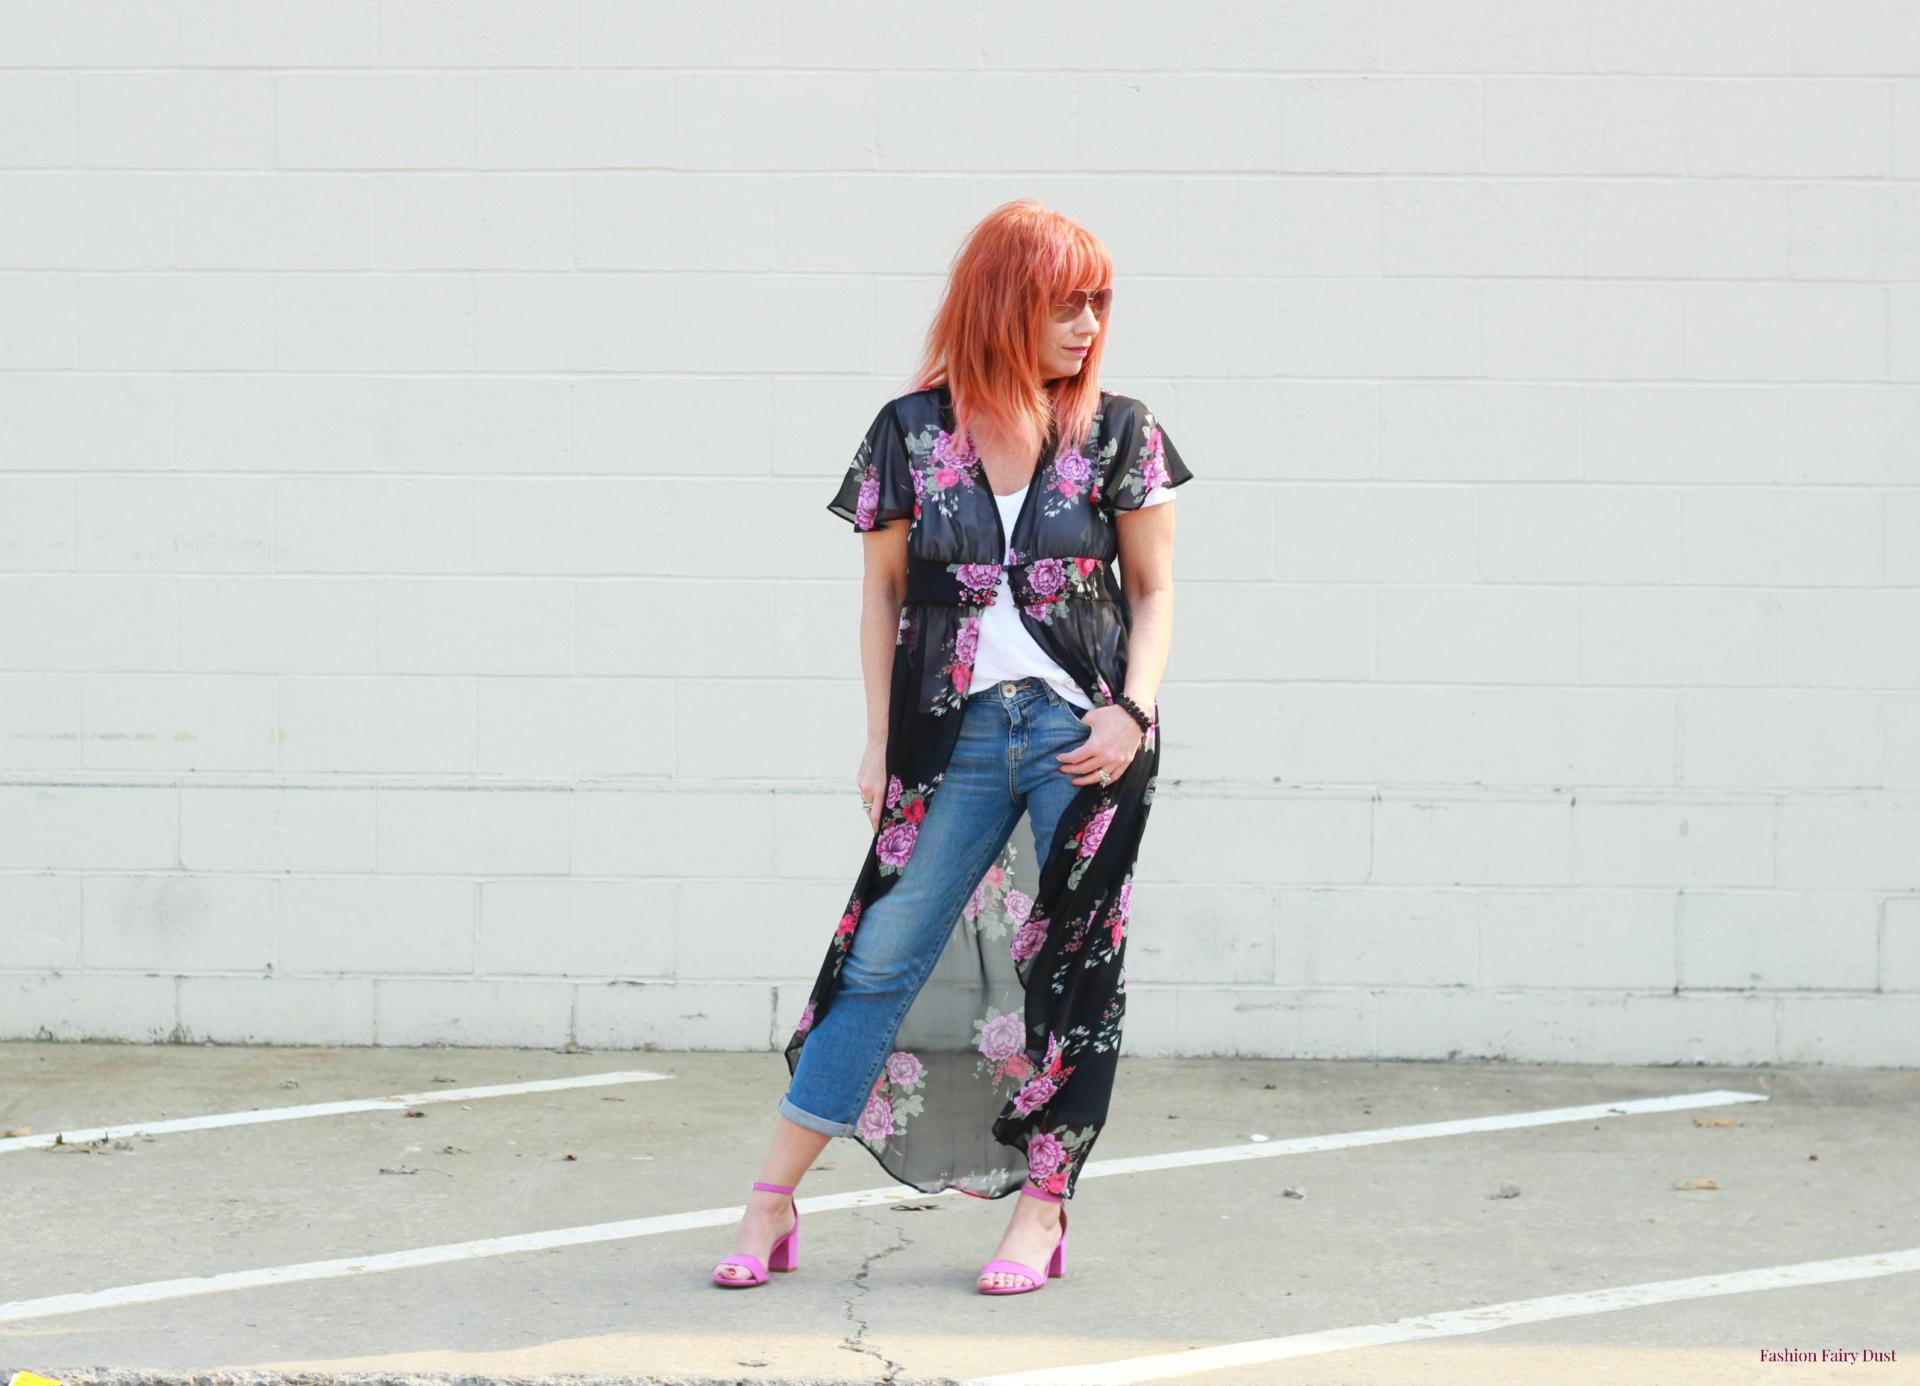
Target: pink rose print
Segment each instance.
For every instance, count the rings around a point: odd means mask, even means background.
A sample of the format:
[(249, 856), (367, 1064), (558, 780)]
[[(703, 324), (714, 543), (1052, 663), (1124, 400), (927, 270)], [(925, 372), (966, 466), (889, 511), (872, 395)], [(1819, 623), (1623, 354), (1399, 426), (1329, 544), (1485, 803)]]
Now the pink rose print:
[(1043, 1074), (1025, 1083), (1013, 1100), (1015, 1111), (1022, 1116), (1029, 1115), (1037, 1107), (1048, 1101), (1056, 1092), (1056, 1085), (1050, 1076)]
[(798, 1033), (806, 1033), (811, 1027), (813, 1022), (815, 1010), (815, 1003), (810, 999), (803, 1010), (797, 1026)]
[(1001, 1062), (1011, 1059), (1022, 1052), (1024, 1037), (1024, 1020), (1021, 1014), (1009, 1010), (996, 1017), (984, 1026), (978, 1048), (980, 1053), (989, 1060)]
[(1033, 898), (1026, 893), (1016, 889), (1008, 889), (1005, 898), (1005, 909), (1016, 925), (1022, 925), (1027, 921), (1033, 905)]
[(1148, 494), (1156, 487), (1166, 482), (1170, 475), (1165, 463), (1161, 431), (1156, 423), (1148, 428), (1140, 470), (1143, 486), (1143, 495)]
[(1026, 962), (1040, 951), (1047, 934), (1047, 920), (1040, 916), (1033, 916), (1024, 921), (1010, 944), (1010, 955), (1015, 962)]
[(925, 1072), (924, 1064), (914, 1055), (906, 1051), (895, 1051), (886, 1063), (886, 1073), (889, 1080), (900, 1087), (910, 1087), (920, 1082)]
[(894, 807), (898, 802), (903, 791), (903, 785), (897, 774), (889, 777), (885, 803), (888, 808)]
[(1064, 479), (1077, 483), (1087, 481), (1092, 474), (1092, 463), (1083, 453), (1072, 451), (1059, 455), (1054, 464), (1056, 473)]
[(877, 850), (880, 859), (883, 863), (898, 868), (904, 866), (910, 858), (917, 838), (917, 828), (913, 823), (904, 822), (894, 824), (883, 832), (878, 839)]
[(1117, 804), (1109, 802), (1091, 818), (1080, 836), (1079, 856), (1090, 857), (1096, 853), (1115, 814)]
[(856, 1123), (856, 1133), (861, 1137), (871, 1140), (881, 1140), (892, 1134), (894, 1130), (892, 1105), (886, 1098), (876, 1095), (870, 1099)]
[(938, 486), (944, 489), (956, 485), (959, 479), (959, 472), (952, 467), (942, 467), (936, 470), (934, 478)]
[(923, 473), (916, 468), (911, 474), (911, 479), (916, 498), (916, 505), (919, 497), (924, 494), (925, 480)]
[(1059, 1169), (1066, 1154), (1065, 1147), (1052, 1132), (1040, 1132), (1029, 1137), (1027, 1152), (1030, 1177), (1038, 1184)]
[(1036, 592), (1045, 595), (1061, 592), (1066, 580), (1063, 562), (1057, 558), (1047, 558), (1034, 563), (1028, 571), (1029, 586)]
[(996, 564), (967, 564), (958, 566), (956, 573), (958, 580), (964, 585), (976, 591), (989, 591), (995, 589), (1001, 581), (1002, 571), (1001, 566)]
[(1124, 936), (1127, 919), (1125, 913), (1117, 911), (1108, 917), (1107, 922), (1110, 936), (1109, 947), (1114, 949), (1118, 948)]
[(877, 513), (877, 503), (879, 491), (879, 482), (874, 468), (870, 465), (865, 472), (856, 503), (856, 526), (863, 529), (873, 529)]
[(970, 667), (976, 659), (980, 635), (979, 624), (980, 618), (976, 616), (964, 619), (956, 635), (955, 650), (956, 660)]
[(931, 453), (931, 459), (935, 466), (944, 469), (954, 469), (963, 467), (974, 459), (969, 439), (962, 439), (941, 429), (937, 433)]
[(836, 938), (851, 934), (855, 931), (864, 903), (855, 898), (850, 904), (847, 910), (843, 913), (836, 930)]
[(1133, 881), (1130, 876), (1117, 893), (1113, 909), (1109, 915), (1108, 922), (1110, 933), (1110, 946), (1117, 949), (1124, 936), (1130, 910), (1130, 899)]

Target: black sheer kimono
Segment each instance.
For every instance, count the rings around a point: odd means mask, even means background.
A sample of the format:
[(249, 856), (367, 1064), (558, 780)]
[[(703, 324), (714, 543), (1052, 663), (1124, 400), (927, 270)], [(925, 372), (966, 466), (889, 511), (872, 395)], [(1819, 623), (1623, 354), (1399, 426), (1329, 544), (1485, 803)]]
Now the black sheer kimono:
[[(1124, 951), (1133, 869), (1154, 792), (1159, 759), (1158, 706), (1148, 736), (1127, 769), (1110, 786), (1084, 785), (1061, 818), (1056, 838), (1029, 857), (1018, 828), (961, 911), (928, 979), (903, 1018), (892, 1052), (856, 1125), (855, 1136), (896, 1180), (929, 1194), (951, 1188), (989, 1199), (1011, 1194), (1028, 1176), (1040, 1187), (1068, 1198), (1105, 1119), (1117, 1062), (1125, 993)], [(892, 665), (884, 811), (807, 1003), (784, 1052), (791, 1077), (810, 1028), (827, 1011), (863, 912), (898, 880), (953, 748), (969, 687), (981, 609), (991, 604), (1004, 570), (1026, 629), (1097, 707), (1124, 690), (1131, 614), (1116, 573), (1115, 511), (1136, 509), (1155, 486), (1179, 486), (1192, 476), (1150, 411), (1139, 400), (1103, 392), (1090, 439), (1080, 451), (1060, 452), (1058, 436), (1049, 441), (1009, 537), (969, 437), (959, 434), (950, 390), (943, 385), (903, 395), (881, 408), (827, 508), (861, 531), (909, 519), (907, 586)]]

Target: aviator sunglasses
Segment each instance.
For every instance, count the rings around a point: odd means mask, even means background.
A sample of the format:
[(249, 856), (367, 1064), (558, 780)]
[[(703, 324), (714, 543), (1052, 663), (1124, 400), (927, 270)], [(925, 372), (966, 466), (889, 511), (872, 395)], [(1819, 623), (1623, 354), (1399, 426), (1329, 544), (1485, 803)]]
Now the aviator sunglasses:
[(1110, 287), (1095, 291), (1079, 290), (1070, 291), (1065, 298), (1053, 304), (1052, 315), (1054, 320), (1061, 323), (1070, 322), (1077, 318), (1085, 307), (1091, 304), (1096, 320), (1103, 321), (1111, 304), (1113, 291)]

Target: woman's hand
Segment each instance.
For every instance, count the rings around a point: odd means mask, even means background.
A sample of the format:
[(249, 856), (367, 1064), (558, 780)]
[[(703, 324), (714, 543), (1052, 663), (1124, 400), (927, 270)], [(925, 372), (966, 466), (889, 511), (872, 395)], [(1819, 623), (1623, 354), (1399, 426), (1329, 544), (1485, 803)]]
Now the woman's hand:
[(1072, 776), (1074, 785), (1099, 784), (1101, 770), (1107, 771), (1109, 784), (1118, 780), (1144, 743), (1145, 733), (1124, 708), (1114, 704), (1093, 707), (1081, 715), (1080, 720), (1091, 728), (1090, 736), (1074, 749), (1056, 755), (1061, 771)]
[(869, 743), (861, 759), (855, 780), (872, 829), (877, 834), (884, 807), (885, 792), (888, 778), (885, 762), (886, 747), (884, 742)]

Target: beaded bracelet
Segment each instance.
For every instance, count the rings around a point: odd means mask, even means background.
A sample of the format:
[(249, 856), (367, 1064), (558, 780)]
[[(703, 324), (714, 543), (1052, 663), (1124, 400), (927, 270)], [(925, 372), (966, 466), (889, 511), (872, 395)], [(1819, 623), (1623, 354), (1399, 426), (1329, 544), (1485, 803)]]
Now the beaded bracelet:
[(1124, 692), (1115, 697), (1115, 703), (1123, 708), (1139, 725), (1143, 734), (1151, 731), (1151, 721), (1147, 714)]

